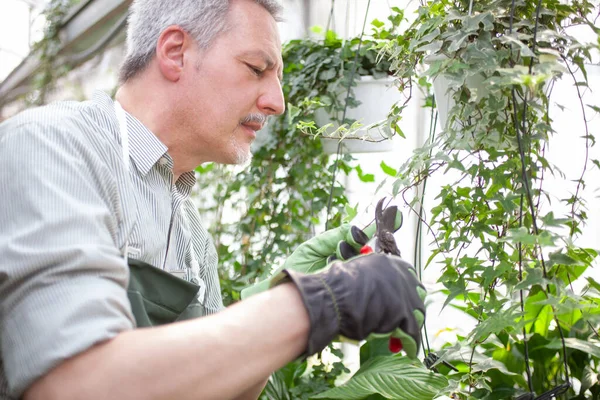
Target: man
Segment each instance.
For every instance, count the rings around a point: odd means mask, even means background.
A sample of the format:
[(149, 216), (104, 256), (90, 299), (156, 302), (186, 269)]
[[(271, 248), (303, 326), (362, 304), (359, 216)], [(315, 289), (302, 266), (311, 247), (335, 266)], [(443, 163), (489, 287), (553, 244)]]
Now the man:
[(372, 333), (406, 333), (416, 345), (424, 311), (419, 284), (410, 267), (396, 256), (371, 255), (335, 263), (323, 272), (308, 275), (294, 270), (294, 262), (271, 283), (274, 287), (223, 310), (219, 294), (215, 250), (188, 197), (195, 180), (192, 170), (203, 162), (240, 163), (248, 159), (250, 145), (268, 116), (284, 112), (281, 84), (282, 63), (276, 21), (280, 8), (273, 0), (137, 0), (132, 6), (128, 36), (128, 54), (121, 72), (122, 83), (114, 102), (104, 93), (85, 103), (61, 103), (25, 112), (0, 125), (0, 182), (6, 202), (0, 211), (0, 256), (1, 342), (0, 399), (256, 399), (270, 373), (297, 357), (314, 354), (339, 334), (358, 340)]

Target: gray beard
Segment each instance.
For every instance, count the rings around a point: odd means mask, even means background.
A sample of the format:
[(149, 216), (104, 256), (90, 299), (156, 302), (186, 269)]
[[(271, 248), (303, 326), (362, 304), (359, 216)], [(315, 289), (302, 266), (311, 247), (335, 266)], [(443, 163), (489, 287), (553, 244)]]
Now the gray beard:
[(252, 158), (252, 154), (249, 150), (247, 151), (240, 146), (239, 145), (234, 136), (231, 136), (231, 144), (234, 150), (234, 157), (233, 164), (238, 165), (245, 165), (249, 164)]

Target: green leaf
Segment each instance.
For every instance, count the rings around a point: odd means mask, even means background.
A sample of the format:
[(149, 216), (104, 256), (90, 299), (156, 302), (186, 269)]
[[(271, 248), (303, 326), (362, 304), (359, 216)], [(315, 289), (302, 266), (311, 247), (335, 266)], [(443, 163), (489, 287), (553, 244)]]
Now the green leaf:
[(375, 19), (370, 23), (377, 28), (382, 28), (380, 27), (384, 26), (384, 24), (383, 22), (378, 20), (379, 19)]
[(384, 173), (388, 175), (393, 177), (397, 176), (397, 171), (393, 168), (389, 166), (383, 161), (382, 161), (380, 165), (380, 166)]
[(555, 218), (553, 212), (549, 212), (548, 214), (543, 217), (541, 217), (542, 222), (543, 221), (545, 226), (550, 227), (559, 227), (563, 226), (569, 222), (569, 219), (563, 218)]
[(358, 207), (358, 203), (353, 207), (352, 207), (348, 204), (346, 204), (344, 208), (346, 216), (343, 218), (344, 222), (349, 222), (353, 220), (355, 218), (358, 213), (357, 209)]
[(549, 326), (553, 319), (553, 311), (551, 305), (543, 306), (536, 319), (534, 323), (534, 332), (539, 334), (545, 337), (548, 335)]
[(483, 372), (487, 371), (491, 369), (497, 369), (504, 374), (509, 375), (517, 375), (516, 373), (509, 371), (505, 365), (501, 362), (493, 359), (492, 358), (488, 358), (473, 365), (472, 372)]
[(360, 165), (357, 165), (355, 169), (356, 169), (359, 179), (363, 182), (374, 182), (375, 180), (375, 178), (373, 174), (367, 174), (363, 173), (362, 169)]
[(550, 260), (553, 264), (572, 265), (581, 265), (581, 263), (580, 262), (565, 254), (563, 253), (558, 252), (554, 253), (550, 253), (549, 258), (549, 262)]
[(580, 394), (584, 394), (587, 390), (597, 383), (598, 383), (598, 377), (596, 373), (595, 373), (589, 365), (586, 365), (583, 371), (581, 381), (581, 385)]
[(447, 386), (447, 379), (443, 376), (427, 370), (422, 364), (412, 361), (404, 356), (377, 357), (364, 364), (354, 376), (343, 385), (329, 390), (312, 397), (314, 399), (329, 399), (360, 400), (374, 394), (379, 394), (388, 399), (403, 400), (431, 400), (436, 394)]
[(590, 286), (597, 290), (600, 294), (600, 283), (599, 283), (592, 278), (591, 277), (587, 277), (589, 278), (586, 278)]
[(535, 235), (529, 233), (526, 227), (520, 227), (518, 228), (510, 229), (508, 231), (510, 239), (515, 242), (520, 242), (527, 245), (532, 245), (536, 244), (536, 239)]
[(333, 69), (329, 69), (322, 71), (319, 75), (319, 79), (324, 80), (329, 80), (333, 78), (337, 75), (337, 71)]
[(385, 337), (370, 337), (360, 348), (360, 364), (363, 365), (369, 360), (377, 357), (384, 356), (388, 356), (393, 355), (389, 349), (389, 338)]
[[(587, 341), (582, 340), (575, 338), (565, 338), (565, 344), (567, 348), (579, 350), (600, 359), (600, 342), (591, 340)], [(562, 349), (562, 343), (560, 339), (556, 339), (545, 346), (545, 347), (551, 349)]]

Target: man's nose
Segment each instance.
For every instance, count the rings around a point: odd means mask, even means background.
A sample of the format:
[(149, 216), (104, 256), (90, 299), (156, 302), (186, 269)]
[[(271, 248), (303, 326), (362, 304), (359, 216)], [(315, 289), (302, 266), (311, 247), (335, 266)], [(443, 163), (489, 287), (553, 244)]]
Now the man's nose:
[(265, 82), (266, 86), (258, 100), (258, 107), (260, 111), (268, 115), (281, 115), (285, 110), (285, 102), (281, 85), (281, 82), (276, 78), (272, 78)]

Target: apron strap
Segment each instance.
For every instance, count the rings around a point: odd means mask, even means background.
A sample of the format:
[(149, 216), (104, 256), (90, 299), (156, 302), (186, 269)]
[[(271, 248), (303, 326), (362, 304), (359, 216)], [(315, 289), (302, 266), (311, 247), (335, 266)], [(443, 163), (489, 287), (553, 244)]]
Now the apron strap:
[[(129, 174), (130, 165), (129, 148), (129, 141), (127, 125), (127, 119), (126, 114), (119, 102), (115, 100), (114, 105), (116, 115), (119, 126), (119, 131), (121, 139), (122, 149), (122, 156), (126, 175)], [(126, 237), (123, 252), (126, 263), (128, 259), (128, 237)]]
[[(187, 319), (200, 317), (204, 315), (204, 308), (198, 297), (203, 299), (206, 289), (204, 282), (200, 278), (201, 286), (196, 285), (183, 279), (178, 278), (165, 271), (138, 260), (128, 258), (128, 238), (125, 238), (124, 251), (124, 257), (129, 267), (130, 277), (127, 292), (133, 314), (135, 318), (137, 327), (150, 327)], [(122, 146), (122, 155), (126, 174), (128, 175), (130, 167), (129, 142), (126, 113), (118, 101), (114, 101), (114, 106), (119, 126)], [(194, 248), (192, 243), (192, 264), (196, 273), (199, 268), (195, 256)]]

